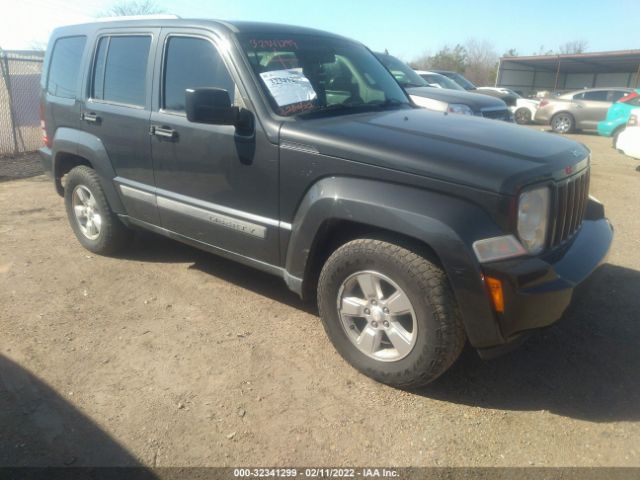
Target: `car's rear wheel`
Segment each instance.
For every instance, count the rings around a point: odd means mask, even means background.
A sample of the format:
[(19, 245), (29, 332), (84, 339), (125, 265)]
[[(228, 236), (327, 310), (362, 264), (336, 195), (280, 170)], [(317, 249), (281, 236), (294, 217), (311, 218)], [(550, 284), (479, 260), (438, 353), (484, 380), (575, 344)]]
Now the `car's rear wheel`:
[(571, 114), (564, 112), (556, 114), (552, 117), (551, 122), (551, 126), (552, 130), (556, 133), (564, 134), (571, 133), (575, 131), (575, 119)]
[(514, 115), (516, 123), (523, 125), (526, 125), (531, 123), (532, 117), (530, 110), (526, 108), (522, 107), (518, 109), (517, 109)]
[(327, 334), (342, 357), (361, 372), (380, 382), (399, 387), (410, 388), (427, 384), (445, 372), (458, 357), (465, 343), (465, 334), (453, 295), (444, 272), (435, 263), (404, 247), (374, 239), (358, 239), (350, 242), (337, 249), (328, 259), (321, 272), (318, 287), (318, 301), (320, 313)]
[(88, 166), (79, 166), (72, 169), (67, 175), (65, 183), (65, 202), (68, 218), (72, 228), (79, 242), (87, 249), (98, 254), (111, 254), (116, 252), (126, 245), (131, 237), (131, 232), (118, 218), (116, 214), (112, 212), (95, 171)]

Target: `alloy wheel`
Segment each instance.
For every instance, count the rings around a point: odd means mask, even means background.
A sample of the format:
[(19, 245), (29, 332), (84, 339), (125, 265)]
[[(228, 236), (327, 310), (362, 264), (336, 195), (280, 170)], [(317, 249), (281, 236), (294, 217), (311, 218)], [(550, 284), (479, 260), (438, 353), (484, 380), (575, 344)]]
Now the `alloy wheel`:
[(83, 185), (77, 185), (74, 190), (72, 196), (72, 205), (76, 221), (83, 235), (90, 240), (95, 240), (100, 234), (102, 223), (102, 218), (96, 204), (95, 198), (89, 189)]
[(342, 326), (349, 339), (358, 350), (369, 357), (384, 362), (398, 361), (407, 356), (416, 344), (418, 329), (416, 315), (408, 296), (393, 280), (376, 271), (360, 271), (349, 276), (342, 284), (338, 293), (337, 306)]

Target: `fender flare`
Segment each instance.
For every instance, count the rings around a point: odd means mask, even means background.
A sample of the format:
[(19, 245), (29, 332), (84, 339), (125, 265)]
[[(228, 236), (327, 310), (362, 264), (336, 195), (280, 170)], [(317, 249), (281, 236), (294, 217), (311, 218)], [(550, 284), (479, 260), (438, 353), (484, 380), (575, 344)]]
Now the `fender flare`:
[(61, 158), (67, 153), (81, 157), (87, 160), (97, 173), (111, 209), (118, 214), (126, 214), (126, 210), (117, 191), (113, 181), (116, 175), (105, 148), (100, 139), (92, 134), (71, 128), (62, 127), (57, 129), (53, 140), (52, 157), (52, 165), (55, 181), (59, 183), (58, 171)]
[(292, 232), (286, 254), (286, 271), (288, 275), (301, 280), (298, 286), (301, 291), (315, 239), (324, 222), (334, 220), (345, 220), (402, 234), (428, 245), (438, 256), (448, 277), (458, 303), (470, 342), (476, 347), (496, 344), (504, 340), (493, 312), (482, 279), (482, 272), (470, 246), (475, 240), (504, 234), (480, 207), (466, 200), (431, 191), (373, 180), (345, 177), (331, 177), (320, 180), (309, 189), (298, 208), (292, 226)]

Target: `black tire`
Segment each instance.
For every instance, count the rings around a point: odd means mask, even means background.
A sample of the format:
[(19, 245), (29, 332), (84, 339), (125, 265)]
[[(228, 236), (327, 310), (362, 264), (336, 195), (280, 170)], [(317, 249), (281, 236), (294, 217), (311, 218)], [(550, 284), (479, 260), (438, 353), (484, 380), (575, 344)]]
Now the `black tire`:
[(612, 147), (617, 150), (619, 151), (621, 150), (617, 149), (618, 138), (620, 134), (624, 129), (624, 127), (618, 127), (614, 132), (612, 138)]
[(522, 107), (518, 109), (517, 109), (514, 115), (515, 122), (521, 125), (525, 125), (530, 124), (532, 120), (532, 116), (530, 110), (526, 108)]
[(551, 119), (550, 125), (553, 131), (560, 134), (574, 133), (576, 125), (574, 117), (570, 113), (566, 112), (561, 112), (554, 115)]
[[(119, 219), (110, 208), (96, 172), (88, 166), (79, 166), (72, 169), (67, 175), (65, 183), (65, 204), (68, 218), (71, 226), (79, 242), (88, 250), (97, 254), (106, 255), (115, 253), (128, 244), (133, 234)], [(94, 240), (83, 233), (79, 221), (74, 213), (73, 198), (74, 193), (78, 185), (88, 189), (95, 201), (95, 210), (100, 214), (101, 220), (100, 232)]]
[[(336, 349), (345, 360), (362, 373), (382, 383), (401, 388), (414, 388), (428, 384), (445, 372), (459, 356), (466, 342), (464, 329), (450, 285), (443, 270), (427, 259), (406, 248), (379, 240), (367, 239), (358, 239), (341, 246), (331, 255), (322, 268), (318, 286), (318, 304), (321, 318), (326, 332)], [(406, 356), (396, 361), (382, 361), (369, 357), (359, 350), (349, 338), (342, 323), (338, 309), (339, 293), (343, 282), (355, 273), (366, 270), (379, 272), (391, 279), (405, 292), (415, 312), (417, 323), (417, 336), (414, 346)]]

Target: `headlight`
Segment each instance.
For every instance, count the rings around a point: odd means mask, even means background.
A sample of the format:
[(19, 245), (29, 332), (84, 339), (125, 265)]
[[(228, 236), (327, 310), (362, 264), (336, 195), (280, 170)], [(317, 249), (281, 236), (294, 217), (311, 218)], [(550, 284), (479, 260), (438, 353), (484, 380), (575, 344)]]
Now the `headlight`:
[(544, 249), (547, 236), (547, 232), (549, 216), (550, 192), (548, 187), (542, 187), (529, 190), (522, 193), (519, 198), (517, 227), (518, 235), (523, 246), (532, 254), (540, 253)]
[(453, 113), (467, 115), (474, 115), (474, 113), (472, 109), (467, 105), (463, 104), (449, 104), (447, 110), (449, 113)]

